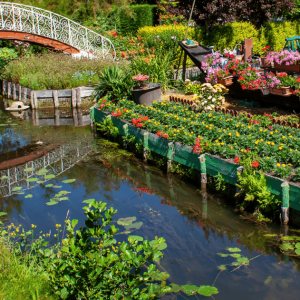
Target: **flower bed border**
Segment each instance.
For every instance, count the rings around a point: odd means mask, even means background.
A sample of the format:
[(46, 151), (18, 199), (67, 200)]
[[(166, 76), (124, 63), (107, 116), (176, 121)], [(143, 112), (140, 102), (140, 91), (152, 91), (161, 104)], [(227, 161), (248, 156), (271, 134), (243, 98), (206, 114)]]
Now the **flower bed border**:
[[(229, 161), (207, 153), (199, 155), (193, 152), (193, 147), (183, 145), (177, 142), (174, 143), (167, 140), (145, 130), (134, 127), (130, 123), (112, 116), (107, 112), (103, 112), (94, 106), (90, 110), (91, 119), (93, 123), (99, 123), (108, 117), (118, 129), (121, 136), (129, 134), (135, 136), (138, 143), (143, 143), (144, 155), (150, 150), (167, 158), (168, 162), (168, 166), (170, 166), (172, 161), (177, 162), (186, 166), (200, 171), (201, 177), (201, 188), (205, 190), (207, 181), (207, 175), (216, 176), (219, 172), (226, 182), (230, 184), (235, 185), (237, 181), (238, 177), (237, 173), (242, 172), (243, 167)], [(282, 203), (283, 221), (288, 222), (288, 213), (290, 207), (300, 213), (300, 187), (275, 177), (271, 176), (265, 174), (268, 189), (275, 195), (282, 199)]]

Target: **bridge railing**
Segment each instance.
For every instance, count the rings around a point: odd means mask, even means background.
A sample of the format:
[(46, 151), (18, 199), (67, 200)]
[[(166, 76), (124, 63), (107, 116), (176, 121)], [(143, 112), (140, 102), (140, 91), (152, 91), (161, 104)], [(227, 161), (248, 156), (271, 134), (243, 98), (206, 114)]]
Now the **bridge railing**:
[(0, 2), (0, 30), (23, 32), (34, 34), (60, 41), (73, 47), (79, 50), (88, 52), (97, 57), (103, 59), (115, 59), (116, 54), (114, 46), (110, 40), (99, 34), (65, 17), (43, 9), (16, 3)]

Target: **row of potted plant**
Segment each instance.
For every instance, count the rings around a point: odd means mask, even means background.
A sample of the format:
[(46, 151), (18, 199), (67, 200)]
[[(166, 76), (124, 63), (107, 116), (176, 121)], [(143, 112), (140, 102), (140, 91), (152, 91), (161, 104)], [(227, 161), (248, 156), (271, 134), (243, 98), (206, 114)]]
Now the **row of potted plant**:
[(285, 126), (272, 124), (273, 117), (267, 114), (250, 118), (245, 115), (232, 116), (218, 111), (198, 113), (190, 110), (189, 106), (166, 101), (160, 102), (155, 102), (149, 107), (141, 105), (136, 105), (133, 101), (123, 100), (116, 102), (107, 101), (102, 99), (99, 104), (99, 108), (112, 114), (119, 118), (129, 121), (138, 128), (142, 128), (147, 130), (171, 141), (183, 143), (185, 145), (193, 146), (193, 151), (198, 154), (203, 153), (208, 153), (217, 154), (241, 164), (248, 158), (252, 161), (253, 167), (283, 178), (293, 174), (295, 180), (300, 179), (300, 132), (296, 129)]

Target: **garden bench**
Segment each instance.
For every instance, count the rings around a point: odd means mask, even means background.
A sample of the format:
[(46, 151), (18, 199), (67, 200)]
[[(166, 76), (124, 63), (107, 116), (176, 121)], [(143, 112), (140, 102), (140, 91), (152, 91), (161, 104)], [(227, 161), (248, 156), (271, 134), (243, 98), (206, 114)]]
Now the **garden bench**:
[[(300, 52), (300, 46), (299, 39), (300, 41), (300, 36), (293, 36), (295, 37), (290, 37), (285, 39), (286, 41), (286, 45), (285, 43), (284, 49), (287, 50), (295, 52), (297, 51)], [(295, 42), (297, 46), (295, 49)]]

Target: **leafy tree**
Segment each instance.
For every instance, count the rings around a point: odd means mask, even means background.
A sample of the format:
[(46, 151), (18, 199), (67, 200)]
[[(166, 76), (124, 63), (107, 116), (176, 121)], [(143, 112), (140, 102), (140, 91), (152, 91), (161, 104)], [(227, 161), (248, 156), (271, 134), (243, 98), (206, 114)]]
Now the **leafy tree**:
[[(222, 24), (227, 22), (240, 21), (250, 21), (258, 28), (262, 26), (266, 22), (275, 17), (281, 17), (285, 13), (291, 11), (294, 6), (295, 6), (291, 0), (239, 0), (241, 1), (233, 0), (224, 0), (220, 1), (214, 0), (196, 0), (192, 16), (192, 19), (199, 25), (205, 25), (207, 32), (211, 30), (214, 24)], [(187, 18), (189, 17), (193, 2), (193, 0), (178, 0), (176, 6), (163, 3), (160, 4), (165, 7), (168, 12), (177, 15), (183, 15)]]

